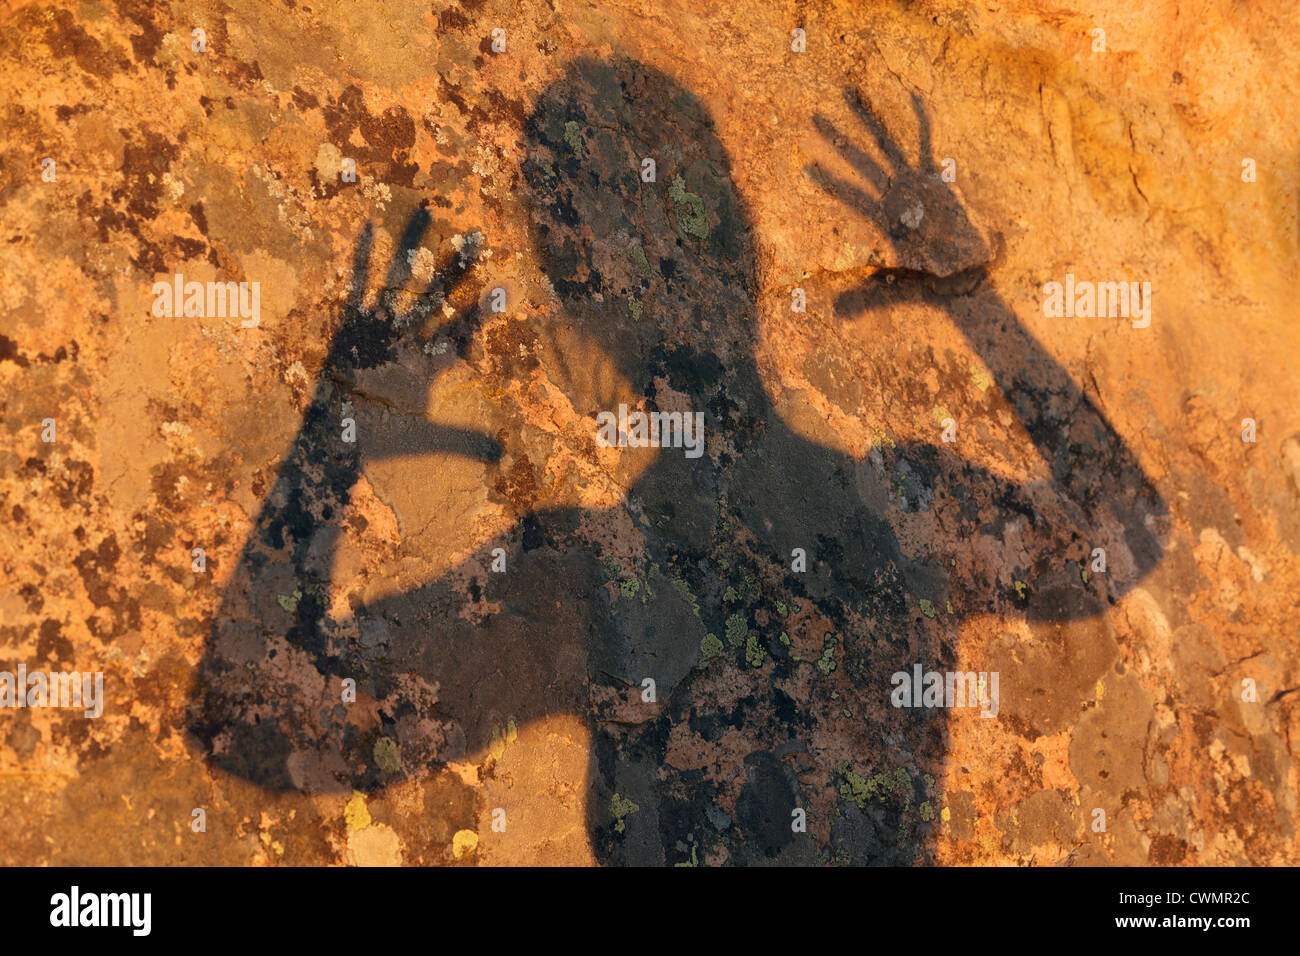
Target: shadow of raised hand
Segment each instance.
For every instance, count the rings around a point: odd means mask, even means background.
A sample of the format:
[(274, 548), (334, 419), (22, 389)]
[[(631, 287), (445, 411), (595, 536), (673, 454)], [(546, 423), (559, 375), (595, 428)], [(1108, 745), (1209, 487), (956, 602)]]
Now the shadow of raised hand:
[[(1022, 323), (993, 287), (986, 269), (994, 257), (990, 243), (969, 218), (957, 194), (945, 183), (931, 156), (930, 125), (918, 95), (911, 96), (918, 125), (918, 160), (909, 164), (902, 148), (855, 90), (845, 90), (845, 101), (863, 129), (856, 143), (823, 116), (814, 116), (814, 125), (857, 173), (857, 182), (836, 175), (815, 163), (804, 171), (828, 193), (871, 222), (894, 248), (890, 264), (835, 299), (836, 314), (846, 316), (907, 301), (923, 301), (945, 311), (979, 356), (1045, 462), (1072, 523), (1072, 538), (1120, 552), (1108, 579), (1111, 598), (1130, 590), (1160, 559), (1167, 507), (1134, 455), (1092, 399)], [(1087, 614), (1083, 606), (1072, 610), (1056, 601), (1029, 607), (1029, 616), (1062, 619)], [(985, 473), (992, 484), (1006, 483)]]
[(943, 180), (931, 157), (930, 125), (919, 98), (914, 94), (911, 101), (918, 120), (918, 161), (912, 164), (881, 122), (854, 90), (845, 90), (844, 99), (865, 132), (858, 140), (869, 138), (876, 144), (875, 153), (847, 136), (820, 114), (814, 115), (813, 124), (858, 174), (858, 181), (846, 180), (814, 162), (805, 172), (826, 191), (869, 221), (893, 244), (895, 255), (890, 266), (942, 278), (988, 264), (993, 257), (987, 240), (970, 221), (958, 197)]
[[(351, 496), (365, 462), (400, 455), (457, 454), (495, 462), (502, 452), (492, 437), (427, 420), (418, 410), (377, 425), (392, 401), (368, 393), (362, 385), (368, 371), (397, 368), (416, 392), (422, 395), (456, 356), (431, 354), (424, 328), (474, 267), (479, 252), (475, 241), (440, 263), (426, 287), (415, 294), (408, 290), (413, 260), (431, 217), (418, 209), (400, 239), (385, 277), (367, 305), (373, 232), (368, 224), (357, 243), (349, 294), (299, 430), (260, 509), (237, 568), (226, 587), (201, 667), (190, 727), (215, 765), (271, 789), (284, 789), (311, 780), (353, 781), (373, 757), (368, 734), (348, 714), (374, 717), (375, 708), (343, 709), (341, 678), (365, 672), (356, 652), (368, 637), (354, 619), (342, 623), (329, 612), (332, 567)], [(481, 317), (476, 305), (438, 330), (453, 341), (464, 344)], [(423, 690), (409, 684), (399, 694), (418, 704)]]

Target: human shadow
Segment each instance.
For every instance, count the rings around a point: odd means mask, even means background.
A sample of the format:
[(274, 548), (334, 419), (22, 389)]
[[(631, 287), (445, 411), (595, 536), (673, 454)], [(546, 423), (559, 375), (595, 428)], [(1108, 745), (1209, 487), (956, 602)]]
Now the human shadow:
[[(732, 863), (930, 862), (937, 822), (917, 809), (935, 794), (948, 742), (945, 711), (890, 706), (893, 673), (954, 665), (953, 627), (965, 614), (991, 612), (1051, 622), (1094, 616), (1158, 562), (1160, 497), (1104, 416), (992, 290), (983, 269), (990, 259), (952, 194), (928, 173), (928, 143), (915, 170), (869, 110), (858, 110), (892, 169), (855, 146), (845, 156), (877, 191), (815, 171), (825, 187), (880, 224), (915, 269), (893, 270), (836, 301), (843, 314), (919, 298), (945, 310), (968, 338), (1050, 468), (1051, 481), (1022, 486), (960, 457), (947, 443), (881, 445), (864, 462), (801, 436), (777, 411), (755, 358), (759, 280), (751, 223), (706, 107), (657, 69), (619, 58), (577, 61), (539, 97), (526, 123), (525, 181), (535, 249), (559, 306), (526, 333), (525, 359), (498, 362), (499, 375), (541, 373), (591, 425), (592, 441), (574, 452), (599, 465), (594, 416), (618, 406), (705, 413), (707, 454), (689, 459), (680, 448), (656, 448), (611, 477), (628, 488), (614, 511), (546, 506), (524, 476), (541, 473), (540, 451), (517, 438), (388, 417), (357, 386), (359, 372), (395, 364), (435, 377), (444, 359), (423, 350), (422, 319), (473, 271), (473, 250), (445, 264), (410, 312), (365, 303), (371, 236), (360, 237), (350, 297), (298, 435), (262, 508), (216, 618), (201, 667), (191, 729), (213, 765), (272, 790), (373, 791), (491, 746), (507, 724), (572, 713), (587, 722), (592, 742), (587, 781), (588, 835), (601, 861), (638, 864), (688, 863), (722, 847)], [(460, 454), (490, 464), (497, 499), (516, 519), (509, 532), (479, 544), (471, 558), (438, 579), (331, 614), (331, 571), (351, 494), (368, 460), (419, 454)], [(993, 540), (1014, 523), (1025, 590), (965, 588), (948, 581), (947, 558), (976, 533)], [(1109, 529), (1123, 529), (1124, 575), (1089, 587), (1066, 567)], [(952, 534), (917, 551), (899, 543), (897, 517), (948, 505)], [(794, 809), (842, 802), (825, 849), (790, 825)], [(399, 245), (384, 289), (403, 289), (428, 216), (417, 214)], [(926, 272), (926, 239), (966, 243), (942, 254), (963, 266), (947, 279)], [(942, 234), (916, 233), (896, 220), (919, 201)], [(452, 326), (451, 337), (464, 352), (482, 315), (473, 307)], [(866, 745), (851, 761), (827, 757), (827, 735)], [(635, 568), (614, 557), (630, 548), (593, 528), (631, 533)], [(644, 679), (654, 680), (656, 701), (638, 710)], [(641, 178), (642, 158), (658, 157), (654, 182)], [(340, 439), (345, 417), (356, 421), (356, 445)], [(344, 680), (356, 681), (356, 703), (340, 702)], [(792, 569), (793, 549), (807, 551), (807, 571)], [(490, 571), (495, 548), (504, 550), (505, 573)], [(917, 594), (949, 610), (923, 614)], [(854, 784), (881, 779), (864, 800)]]

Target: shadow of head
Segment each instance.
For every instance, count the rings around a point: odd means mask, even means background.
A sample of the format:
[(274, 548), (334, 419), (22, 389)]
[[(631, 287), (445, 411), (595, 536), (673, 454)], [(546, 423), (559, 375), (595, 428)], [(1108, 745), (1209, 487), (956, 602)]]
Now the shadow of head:
[(539, 331), (546, 371), (584, 414), (616, 397), (602, 377), (626, 381), (633, 396), (651, 395), (655, 376), (661, 376), (675, 390), (700, 399), (713, 390), (726, 367), (738, 376), (754, 351), (755, 262), (748, 214), (734, 187), (730, 161), (704, 105), (664, 73), (627, 58), (578, 60), (538, 98), (526, 126), (525, 180), (531, 213), (529, 226), (542, 269), (558, 297), (560, 309)]

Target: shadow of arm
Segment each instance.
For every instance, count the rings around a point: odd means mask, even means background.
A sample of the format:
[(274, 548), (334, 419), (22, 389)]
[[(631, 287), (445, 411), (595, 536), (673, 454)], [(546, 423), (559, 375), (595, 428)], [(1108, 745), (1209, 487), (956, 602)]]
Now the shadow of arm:
[[(990, 288), (982, 267), (946, 281), (919, 274), (893, 273), (888, 292), (881, 273), (864, 287), (841, 294), (836, 301), (837, 313), (858, 313), (886, 299), (917, 298), (946, 311), (982, 360), (1040, 456), (1048, 465), (1054, 490), (1067, 499), (1077, 517), (1078, 535), (1100, 545), (1109, 529), (1119, 528), (1132, 565), (1111, 579), (1111, 594), (1125, 594), (1153, 569), (1162, 556), (1163, 519), (1169, 514), (1161, 495), (1131, 449), (1094, 401), (1016, 316), (997, 292)], [(1015, 498), (1028, 497), (1029, 485), (1016, 489)], [(985, 473), (989, 481), (1000, 481)]]

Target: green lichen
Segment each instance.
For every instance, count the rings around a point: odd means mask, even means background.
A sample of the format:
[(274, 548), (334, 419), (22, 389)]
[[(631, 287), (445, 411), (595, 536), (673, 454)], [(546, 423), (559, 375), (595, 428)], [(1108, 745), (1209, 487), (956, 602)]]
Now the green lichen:
[(700, 614), (700, 606), (688, 583), (684, 579), (678, 578), (672, 578), (671, 582), (675, 588), (690, 604), (694, 613), (698, 617)]
[(758, 636), (754, 634), (750, 634), (746, 642), (746, 649), (745, 654), (746, 662), (751, 666), (756, 668), (762, 665), (766, 656), (766, 649), (758, 642)]
[(906, 769), (900, 767), (891, 772), (883, 772), (867, 778), (853, 772), (846, 761), (838, 766), (838, 770), (844, 781), (838, 789), (844, 799), (851, 800), (861, 809), (865, 809), (869, 801), (885, 802), (891, 794), (897, 796), (901, 793), (904, 803), (903, 808), (904, 812), (910, 807), (911, 795), (911, 778)]
[(727, 643), (733, 647), (738, 647), (745, 642), (749, 632), (745, 615), (736, 613), (729, 616), (725, 623), (725, 631)]
[(897, 794), (901, 791), (903, 796), (903, 810), (906, 811), (910, 808), (912, 795), (911, 779), (909, 773), (902, 767), (896, 769), (889, 777), (887, 784), (892, 793)]
[(630, 815), (639, 811), (641, 807), (631, 800), (623, 797), (616, 791), (612, 797), (610, 806), (611, 813), (615, 820), (614, 830), (619, 833), (625, 832), (626, 827), (625, 818)]
[(494, 759), (500, 760), (504, 754), (507, 743), (507, 733), (495, 719), (492, 724), (488, 748), (489, 752)]
[(698, 195), (688, 191), (684, 179), (678, 174), (670, 185), (669, 196), (674, 203), (677, 221), (683, 232), (703, 240), (707, 239), (710, 232), (703, 199)]
[(620, 582), (620, 591), (623, 596), (630, 599), (636, 597), (640, 590), (640, 583), (634, 579), (625, 579)]
[(564, 137), (565, 141), (575, 153), (581, 156), (584, 152), (584, 146), (581, 135), (581, 129), (580, 124), (575, 121), (566, 121), (565, 126)]
[(935, 818), (935, 812), (930, 802), (926, 801), (921, 804), (919, 808), (921, 819), (927, 822)]
[(838, 641), (832, 634), (828, 633), (824, 637), (823, 653), (817, 664), (818, 669), (825, 675), (828, 675), (837, 669), (837, 663), (834, 658), (834, 654)]
[(277, 596), (277, 602), (287, 614), (295, 614), (299, 603), (304, 593), (302, 589), (297, 588), (290, 594), (282, 594)]
[(380, 737), (375, 743), (373, 750), (374, 761), (379, 768), (388, 773), (399, 773), (402, 767), (398, 744), (393, 740), (386, 737)]
[(629, 313), (633, 320), (639, 322), (642, 316), (642, 302), (634, 296), (629, 298), (628, 308)]
[(506, 745), (514, 743), (519, 737), (519, 724), (515, 723), (515, 718), (511, 717), (503, 728), (497, 721), (491, 722), (491, 735), (487, 741), (487, 751), (496, 760), (500, 760), (506, 753)]
[(791, 640), (786, 632), (782, 631), (780, 634), (778, 639), (780, 643), (787, 647), (791, 646)]
[(700, 606), (688, 583), (684, 579), (678, 578), (674, 578), (670, 581), (676, 589), (690, 604), (694, 613), (698, 617), (700, 614)]
[(631, 255), (634, 264), (637, 270), (643, 278), (649, 279), (652, 275), (651, 269), (644, 249), (639, 245), (633, 247)]
[(724, 646), (721, 640), (714, 634), (710, 632), (705, 635), (700, 644), (701, 655), (700, 666), (703, 667), (724, 650)]
[(873, 794), (868, 788), (868, 781), (863, 777), (849, 770), (847, 765), (841, 765), (840, 774), (844, 781), (838, 789), (843, 798), (854, 801), (860, 808), (864, 808)]
[(1014, 580), (1013, 586), (1017, 594), (1021, 600), (1025, 599), (1027, 591), (1027, 585), (1025, 582), (1018, 580)]
[(935, 609), (933, 604), (930, 600), (922, 598), (918, 601), (922, 614), (926, 617), (932, 619), (935, 617)]
[(784, 602), (778, 600), (775, 602), (775, 606), (777, 613), (780, 617), (785, 618), (788, 614), (788, 609)]
[(688, 861), (675, 863), (674, 868), (683, 868), (698, 867), (699, 864), (697, 859), (696, 846), (692, 845), (690, 858)]

